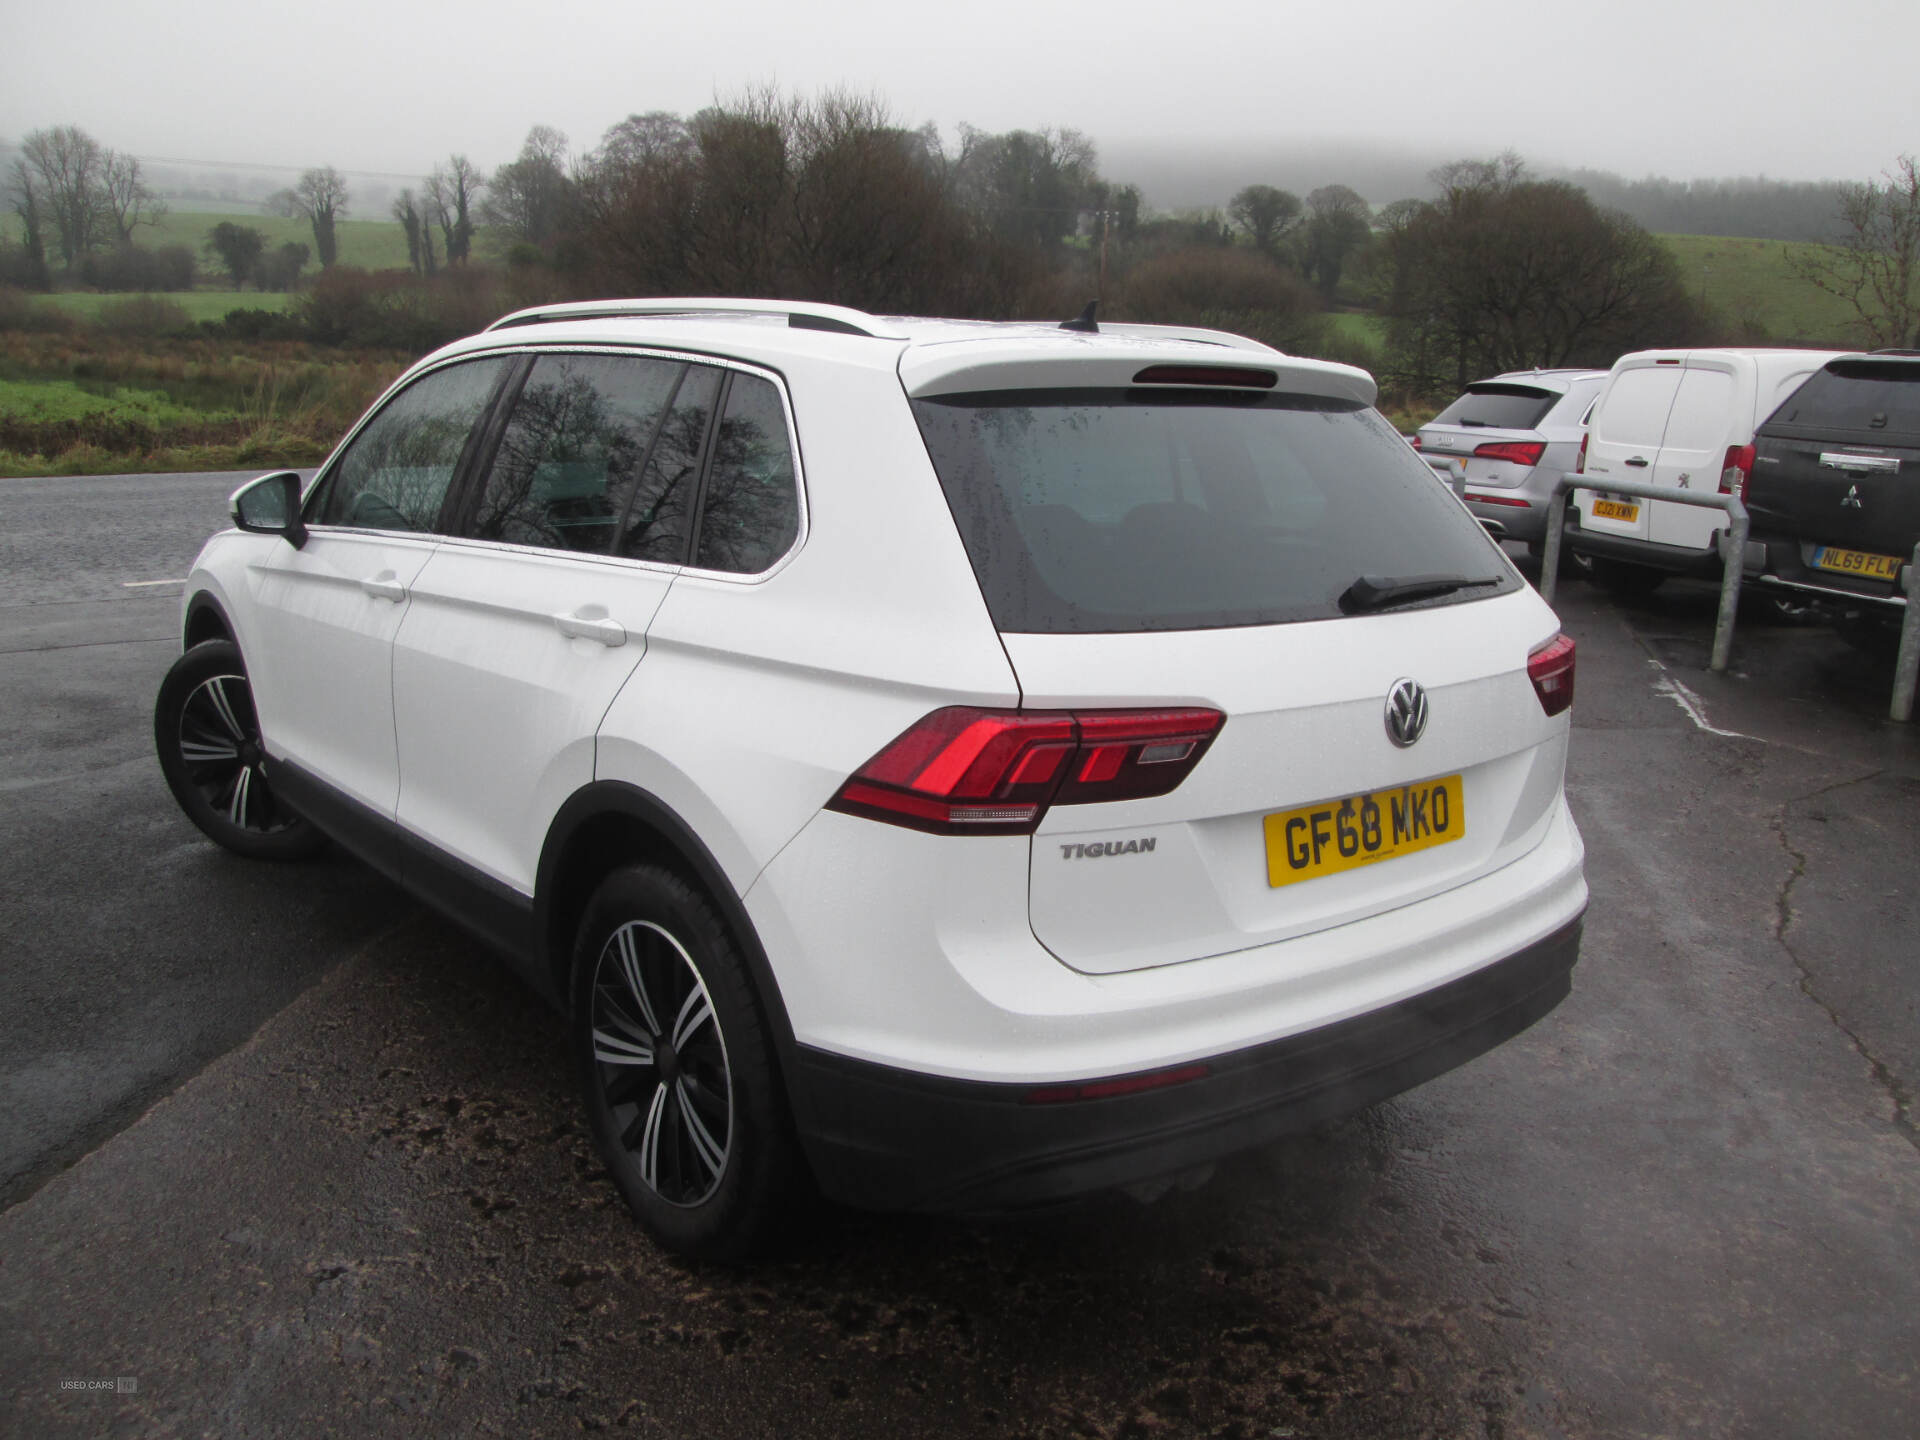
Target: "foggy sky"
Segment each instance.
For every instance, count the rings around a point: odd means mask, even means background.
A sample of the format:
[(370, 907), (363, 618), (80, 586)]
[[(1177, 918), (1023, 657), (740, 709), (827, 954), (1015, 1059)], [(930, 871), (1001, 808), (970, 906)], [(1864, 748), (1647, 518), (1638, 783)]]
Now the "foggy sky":
[(78, 123), (105, 144), (143, 156), (417, 175), (454, 150), (489, 168), (514, 156), (530, 124), (556, 125), (583, 152), (625, 114), (654, 109), (688, 113), (761, 84), (809, 94), (834, 85), (882, 96), (903, 124), (937, 123), (951, 142), (961, 121), (988, 130), (1070, 125), (1100, 141), (1108, 174), (1126, 180), (1120, 157), (1188, 145), (1257, 153), (1261, 145), (1381, 148), (1444, 157), (1517, 150), (1538, 168), (1571, 166), (1685, 178), (1761, 174), (1784, 179), (1867, 179), (1920, 145), (1920, 4), (1904, 0), (1602, 0), (1383, 0), (1379, 3), (976, 0), (933, 7), (892, 0), (656, 4), (643, 0), (468, 0), (458, 5), (389, 0), (191, 0), (0, 0), (0, 139), (52, 124)]

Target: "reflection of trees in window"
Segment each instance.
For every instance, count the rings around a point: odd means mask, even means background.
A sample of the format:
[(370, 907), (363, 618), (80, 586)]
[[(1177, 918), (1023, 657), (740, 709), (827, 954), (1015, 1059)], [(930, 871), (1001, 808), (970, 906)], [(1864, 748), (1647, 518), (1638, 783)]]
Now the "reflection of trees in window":
[(675, 396), (671, 409), (648, 458), (645, 473), (630, 502), (618, 553), (626, 557), (670, 563), (684, 561), (688, 514), (714, 402), (721, 376), (718, 370), (705, 366), (690, 366)]
[(472, 427), (487, 402), (507, 362), (500, 358), (452, 366), (425, 376), (392, 400), (353, 441), (330, 480), (319, 518), (321, 523), (422, 531), (434, 530), (450, 480)]
[(603, 552), (608, 549), (617, 523), (684, 367), (679, 364), (633, 357), (543, 356), (537, 361), (517, 401), (488, 476), (472, 532), (480, 537), (517, 543)]
[(798, 518), (794, 471), (784, 415), (776, 389), (767, 380), (736, 374), (716, 437), (702, 517), (696, 565), (739, 573), (758, 573), (783, 554), (797, 535)]

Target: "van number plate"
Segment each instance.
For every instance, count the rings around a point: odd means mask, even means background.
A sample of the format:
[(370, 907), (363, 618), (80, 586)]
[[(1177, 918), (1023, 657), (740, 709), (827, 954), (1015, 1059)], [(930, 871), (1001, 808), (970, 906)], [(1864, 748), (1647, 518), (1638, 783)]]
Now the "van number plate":
[(1332, 874), (1462, 839), (1466, 830), (1461, 776), (1454, 775), (1409, 785), (1336, 799), (1264, 817), (1264, 830), (1270, 886), (1275, 887)]
[(1891, 581), (1896, 579), (1902, 563), (1901, 558), (1828, 546), (1820, 546), (1813, 549), (1812, 566), (1823, 570)]
[(1639, 504), (1603, 499), (1595, 499), (1590, 506), (1594, 517), (1631, 523), (1638, 520)]

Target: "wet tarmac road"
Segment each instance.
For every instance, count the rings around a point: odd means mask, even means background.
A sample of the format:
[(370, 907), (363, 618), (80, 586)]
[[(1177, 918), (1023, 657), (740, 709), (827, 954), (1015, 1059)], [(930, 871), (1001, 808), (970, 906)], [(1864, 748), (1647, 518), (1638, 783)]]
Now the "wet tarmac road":
[[(1340, 1126), (1242, 1159), (1199, 1192), (993, 1227), (825, 1211), (772, 1263), (731, 1271), (664, 1261), (623, 1217), (578, 1125), (556, 1020), (476, 946), (351, 864), (250, 868), (201, 846), (148, 766), (145, 709), (169, 654), (173, 602), (98, 599), (57, 615), (0, 594), (8, 870), (0, 1057), (16, 1203), (0, 1215), (0, 1401), (1, 1429), (31, 1434), (454, 1434), (1236, 1436), (1897, 1435), (1911, 1433), (1920, 1338), (1920, 1166), (1910, 1100), (1920, 1068), (1919, 736), (1886, 723), (1878, 673), (1817, 631), (1742, 629), (1732, 677), (1702, 671), (1713, 599), (1684, 586), (1627, 609), (1574, 584), (1559, 607), (1582, 649), (1569, 789), (1587, 840), (1594, 899), (1572, 997), (1533, 1030), (1485, 1058)], [(104, 1100), (17, 1079), (83, 1048)], [(116, 482), (0, 482), (0, 539), (13, 585), (18, 487)], [(129, 546), (158, 529), (127, 491)], [(84, 585), (120, 584), (110, 546)], [(135, 1393), (60, 1387), (125, 1375)], [(30, 781), (65, 764), (58, 803)]]

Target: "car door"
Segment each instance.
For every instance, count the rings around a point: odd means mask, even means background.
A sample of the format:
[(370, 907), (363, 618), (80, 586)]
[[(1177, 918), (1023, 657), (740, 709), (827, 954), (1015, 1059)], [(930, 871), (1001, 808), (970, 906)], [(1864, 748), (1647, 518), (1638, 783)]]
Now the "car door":
[[(1751, 374), (1740, 374), (1732, 358), (1693, 356), (1683, 368), (1659, 452), (1650, 471), (1651, 484), (1706, 493), (1717, 492), (1729, 445), (1744, 444), (1751, 426), (1752, 398), (1741, 389), (1752, 385)], [(1698, 550), (1710, 549), (1713, 535), (1730, 523), (1724, 510), (1654, 501), (1649, 508), (1649, 538), (1657, 543)]]
[(666, 356), (610, 352), (538, 354), (507, 409), (493, 453), (477, 471), (456, 534), (436, 550), (419, 575), (395, 645), (392, 675), (400, 780), (397, 816), (402, 828), (438, 853), (523, 896), (532, 894), (541, 844), (558, 806), (593, 778), (595, 729), (645, 652), (648, 626), (683, 562), (722, 369)]
[(1623, 365), (1603, 393), (1590, 423), (1584, 472), (1602, 489), (1575, 491), (1584, 531), (1643, 540), (1649, 538), (1649, 503), (1628, 497), (1609, 498), (1603, 486), (1608, 477), (1637, 484), (1649, 481), (1682, 374), (1677, 360), (1663, 361), (1650, 357)]
[(444, 503), (510, 361), (500, 356), (453, 363), (427, 372), (387, 399), (366, 419), (318, 480), (304, 505), (309, 537), (302, 548), (278, 543), (250, 568), (252, 593), (242, 642), (268, 752), (381, 818), (391, 820), (399, 790), (391, 686), (391, 645), (407, 611), (413, 584), (439, 542)]

